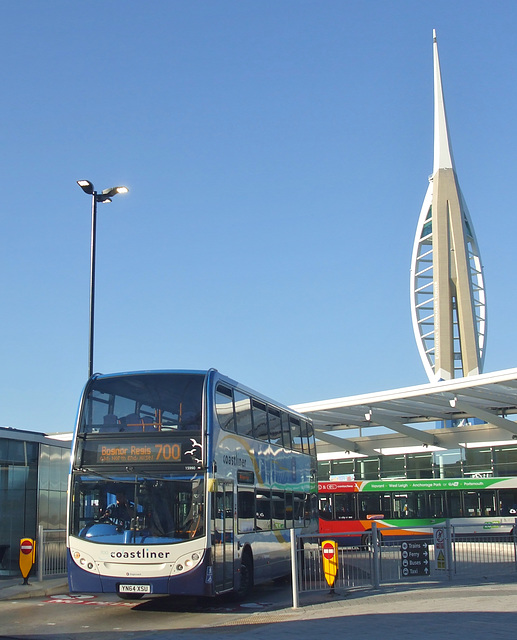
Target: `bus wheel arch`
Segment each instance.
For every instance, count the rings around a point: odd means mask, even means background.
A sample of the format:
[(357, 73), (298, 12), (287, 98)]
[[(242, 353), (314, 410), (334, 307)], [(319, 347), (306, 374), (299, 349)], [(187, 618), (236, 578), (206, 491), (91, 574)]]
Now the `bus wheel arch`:
[(238, 574), (238, 584), (235, 591), (236, 594), (239, 599), (245, 598), (251, 592), (254, 583), (253, 558), (251, 547), (247, 544), (243, 549), (241, 557), (240, 566)]
[[(361, 546), (371, 549), (373, 548), (373, 539), (372, 530), (370, 529), (361, 535)], [(383, 538), (382, 532), (378, 528), (377, 533), (377, 544), (380, 545), (382, 544)]]

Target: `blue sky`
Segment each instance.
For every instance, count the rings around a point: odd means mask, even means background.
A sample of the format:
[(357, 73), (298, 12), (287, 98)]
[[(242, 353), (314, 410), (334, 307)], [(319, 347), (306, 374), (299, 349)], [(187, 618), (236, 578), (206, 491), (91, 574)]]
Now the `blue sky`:
[(488, 306), (487, 372), (517, 366), (514, 328), (517, 305), (513, 280), (516, 270), (514, 197), (517, 95), (517, 5), (512, 1), (411, 2), (324, 0), (97, 1), (29, 0), (2, 5), (1, 237), (0, 425), (46, 432), (71, 431), (88, 366), (90, 203), (75, 181), (89, 178), (99, 190), (123, 183), (131, 192), (98, 209), (95, 370), (103, 372), (145, 369), (212, 367), (289, 405), (428, 382), (413, 337), (409, 301), (409, 271), (414, 234), (433, 159), (432, 29), (437, 29), (445, 97), (457, 173), (476, 230), (485, 269)]

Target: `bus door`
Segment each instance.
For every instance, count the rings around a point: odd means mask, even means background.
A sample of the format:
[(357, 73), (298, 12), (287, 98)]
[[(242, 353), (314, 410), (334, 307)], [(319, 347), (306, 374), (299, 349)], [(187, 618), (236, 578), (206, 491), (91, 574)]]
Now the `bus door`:
[(215, 591), (220, 592), (233, 589), (234, 583), (234, 505), (233, 482), (217, 480), (217, 489), (212, 495), (213, 499), (212, 510), (212, 534), (213, 574)]

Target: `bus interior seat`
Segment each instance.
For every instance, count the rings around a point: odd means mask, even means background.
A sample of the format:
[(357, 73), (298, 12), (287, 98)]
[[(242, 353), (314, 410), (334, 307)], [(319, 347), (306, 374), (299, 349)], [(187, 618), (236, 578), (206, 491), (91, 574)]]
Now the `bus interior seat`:
[(139, 414), (135, 413), (131, 413), (121, 419), (122, 427), (123, 425), (122, 431), (143, 431), (143, 422)]
[(153, 417), (149, 416), (143, 416), (141, 419), (142, 427), (144, 431), (155, 431), (160, 430), (159, 427), (155, 422)]
[(120, 426), (118, 418), (115, 414), (106, 414), (103, 419), (103, 432), (120, 431)]

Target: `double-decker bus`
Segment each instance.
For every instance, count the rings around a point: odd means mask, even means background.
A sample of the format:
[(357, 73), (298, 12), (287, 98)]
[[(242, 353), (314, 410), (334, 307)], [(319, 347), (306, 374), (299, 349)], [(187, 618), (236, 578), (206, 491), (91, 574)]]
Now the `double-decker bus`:
[(517, 478), (492, 477), (488, 478), (463, 478), (396, 480), (332, 481), (319, 482), (319, 519), (320, 533), (331, 534), (345, 533), (356, 534), (343, 537), (341, 543), (345, 545), (366, 544), (370, 542), (372, 522), (376, 522), (379, 535), (385, 538), (391, 538), (432, 533), (432, 527), (441, 524), (450, 519), (456, 534), (501, 533), (513, 534), (517, 513)]
[(135, 372), (93, 376), (87, 383), (81, 398), (73, 444), (69, 490), (68, 533), (67, 537), (69, 586), (72, 593), (116, 593), (125, 599), (157, 594), (212, 596), (231, 591), (243, 596), (254, 584), (290, 574), (290, 529), (299, 533), (318, 532), (315, 439), (310, 420), (214, 371), (191, 371)]

